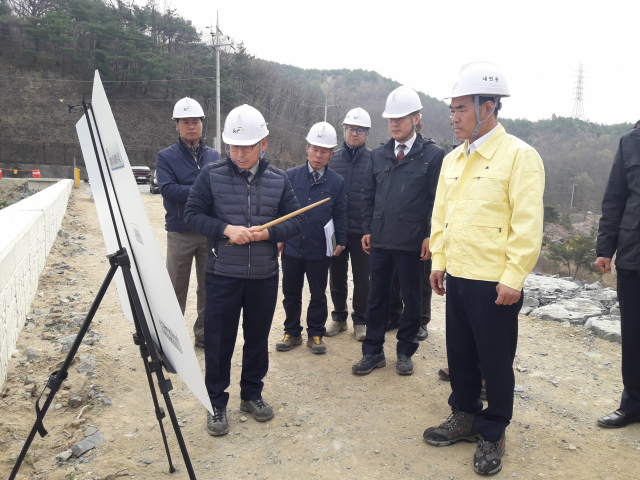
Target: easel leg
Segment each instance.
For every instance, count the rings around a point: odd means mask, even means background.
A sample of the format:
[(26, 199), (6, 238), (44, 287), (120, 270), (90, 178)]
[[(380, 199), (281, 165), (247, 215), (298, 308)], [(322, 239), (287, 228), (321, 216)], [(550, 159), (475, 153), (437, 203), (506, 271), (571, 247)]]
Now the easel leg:
[(148, 359), (150, 355), (148, 347), (145, 341), (145, 337), (140, 329), (140, 322), (137, 316), (131, 294), (128, 290), (128, 295), (132, 313), (135, 318), (134, 324), (137, 330), (133, 335), (134, 344), (138, 346), (143, 361), (152, 399), (154, 404), (154, 409), (161, 433), (169, 465), (169, 472), (173, 473), (176, 471), (173, 465), (164, 427), (162, 420), (166, 415), (164, 410), (159, 404), (150, 369), (148, 363)]
[(35, 436), (37, 431), (42, 438), (48, 434), (42, 423), (47, 411), (62, 383), (68, 377), (68, 370), (76, 354), (79, 347), (85, 336), (109, 286), (115, 274), (118, 267), (114, 256), (108, 256), (111, 266), (102, 284), (82, 325), (61, 368), (57, 371), (51, 374), (45, 388), (49, 388), (49, 394), (41, 408), (38, 406), (44, 390), (36, 402), (36, 411), (37, 417), (30, 433), (26, 440), (9, 477), (9, 480), (14, 480), (21, 466)]
[[(119, 256), (117, 261), (119, 266), (122, 270), (125, 281), (133, 308), (132, 309), (136, 332), (141, 332), (143, 336), (138, 336), (139, 341), (144, 342), (146, 352), (142, 354), (145, 361), (145, 366), (149, 373), (155, 373), (159, 389), (164, 398), (171, 420), (174, 430), (190, 479), (195, 480), (196, 478), (190, 459), (172, 403), (170, 399), (169, 393), (173, 388), (170, 379), (165, 379), (162, 369), (162, 362), (155, 348), (150, 331), (144, 316), (144, 311), (141, 304), (131, 272), (130, 262), (128, 254), (124, 253)], [(151, 389), (153, 397), (156, 394), (153, 385)], [(151, 358), (149, 362), (144, 354), (148, 354)]]

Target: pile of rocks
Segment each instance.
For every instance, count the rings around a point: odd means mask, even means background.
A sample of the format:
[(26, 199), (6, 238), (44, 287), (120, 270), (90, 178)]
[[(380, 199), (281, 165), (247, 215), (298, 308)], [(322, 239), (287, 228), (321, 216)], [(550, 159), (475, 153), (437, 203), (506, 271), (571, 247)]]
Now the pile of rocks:
[(598, 336), (607, 340), (620, 343), (620, 313), (616, 290), (610, 288), (605, 288), (598, 282), (591, 284), (567, 277), (561, 278), (554, 276), (532, 273), (525, 281), (523, 306), (520, 313), (544, 320), (564, 322), (575, 325), (583, 325), (592, 330)]

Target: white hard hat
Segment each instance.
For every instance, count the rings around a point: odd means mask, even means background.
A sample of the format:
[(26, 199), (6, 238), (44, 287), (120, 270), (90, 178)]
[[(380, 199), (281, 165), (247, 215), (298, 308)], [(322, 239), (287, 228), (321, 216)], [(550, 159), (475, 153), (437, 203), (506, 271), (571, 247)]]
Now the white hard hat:
[(369, 128), (371, 128), (371, 119), (369, 114), (363, 109), (358, 107), (349, 111), (346, 115), (343, 124), (348, 125), (354, 125)]
[(176, 120), (180, 118), (189, 118), (196, 117), (203, 118), (205, 117), (204, 112), (200, 104), (196, 100), (186, 97), (181, 99), (175, 104), (173, 112), (173, 120)]
[(337, 145), (337, 133), (333, 126), (326, 122), (319, 122), (312, 126), (306, 138), (307, 142), (310, 144), (322, 147), (333, 148)]
[(469, 95), (495, 96), (502, 97), (509, 97), (510, 95), (508, 83), (506, 77), (500, 68), (488, 62), (474, 62), (462, 66), (457, 81), (454, 86), (451, 95), (443, 98), (454, 98)]
[(228, 115), (225, 121), (222, 137), (225, 144), (242, 146), (255, 144), (267, 136), (269, 132), (267, 128), (267, 124), (262, 114), (256, 109), (246, 104), (233, 109)]
[(385, 110), (382, 115), (385, 118), (400, 118), (422, 109), (423, 107), (416, 91), (409, 87), (405, 86), (400, 86), (389, 94), (386, 103)]

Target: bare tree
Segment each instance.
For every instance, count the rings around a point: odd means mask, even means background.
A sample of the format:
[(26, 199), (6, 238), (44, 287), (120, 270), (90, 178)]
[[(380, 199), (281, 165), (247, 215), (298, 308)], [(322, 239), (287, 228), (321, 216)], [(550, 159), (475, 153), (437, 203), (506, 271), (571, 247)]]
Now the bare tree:
[(42, 17), (55, 6), (56, 2), (55, 0), (8, 0), (8, 4), (16, 15), (20, 17)]

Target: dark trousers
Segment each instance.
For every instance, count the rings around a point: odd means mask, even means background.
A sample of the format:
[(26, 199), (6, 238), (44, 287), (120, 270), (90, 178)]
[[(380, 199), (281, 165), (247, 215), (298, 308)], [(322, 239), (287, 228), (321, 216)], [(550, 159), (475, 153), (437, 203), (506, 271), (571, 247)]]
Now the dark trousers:
[(282, 259), (283, 283), (283, 305), (286, 315), (284, 325), (286, 335), (299, 336), (302, 331), (301, 321), (302, 303), (302, 296), (305, 274), (308, 282), (311, 297), (307, 312), (307, 331), (309, 336), (324, 336), (326, 330), (325, 325), (328, 315), (326, 292), (328, 273), (331, 257), (319, 260), (306, 260), (283, 254)]
[(397, 272), (405, 308), (397, 334), (397, 353), (409, 356), (414, 354), (419, 345), (416, 339), (419, 330), (421, 315), (420, 290), (421, 264), (419, 251), (411, 251), (393, 250), (371, 247), (370, 259), (371, 284), (367, 301), (367, 311), (366, 315), (367, 335), (362, 347), (363, 354), (382, 354), (389, 314), (390, 296), (393, 272)]
[(640, 273), (636, 271), (618, 270), (618, 282), (617, 286), (621, 317), (622, 357), (622, 376), (624, 388), (620, 405), (620, 409), (636, 414), (640, 414)]
[(330, 290), (334, 309), (331, 314), (334, 321), (339, 322), (347, 322), (348, 314), (347, 300), (348, 296), (348, 265), (350, 256), (353, 281), (352, 320), (354, 325), (364, 325), (370, 281), (369, 256), (362, 248), (362, 235), (348, 234), (346, 247), (340, 255), (331, 259), (330, 274)]
[[(446, 294), (446, 342), (452, 392), (448, 403), (452, 408), (476, 415), (474, 423), (485, 439), (492, 442), (498, 440), (512, 419), (515, 379), (512, 367), (517, 347), (518, 327), (518, 316), (523, 300), (523, 294), (518, 302), (510, 306), (496, 305), (497, 294), (496, 290), (497, 282), (464, 279), (447, 275)], [(487, 399), (488, 405), (485, 410), (480, 399), (483, 376), (486, 382)]]
[[(422, 269), (421, 288), (421, 325), (425, 326), (430, 322), (431, 316), (431, 307), (432, 289), (430, 283), (430, 278), (432, 263), (431, 259), (426, 261), (420, 261), (423, 265)], [(391, 289), (391, 295), (389, 317), (389, 323), (398, 322), (403, 313), (404, 309), (398, 278), (394, 271), (394, 276)]]
[(204, 344), (206, 370), (205, 383), (213, 407), (226, 407), (230, 395), (224, 391), (230, 386), (231, 361), (236, 341), (241, 310), (243, 315), (243, 339), (244, 339), (240, 385), (240, 397), (244, 400), (255, 400), (260, 398), (263, 386), (262, 379), (266, 376), (268, 369), (268, 339), (277, 300), (279, 277), (275, 275), (265, 279), (256, 280), (229, 277), (206, 273), (206, 300), (204, 333), (205, 337)]

